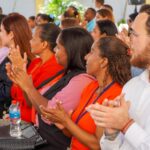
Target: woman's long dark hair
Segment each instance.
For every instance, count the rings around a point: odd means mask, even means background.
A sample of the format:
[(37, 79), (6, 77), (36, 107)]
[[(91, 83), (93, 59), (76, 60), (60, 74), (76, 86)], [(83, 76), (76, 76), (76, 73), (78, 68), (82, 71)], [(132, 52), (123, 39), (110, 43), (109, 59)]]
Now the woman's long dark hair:
[(53, 23), (49, 23), (45, 24), (39, 25), (36, 27), (40, 29), (40, 38), (42, 41), (46, 41), (48, 43), (50, 50), (52, 50), (53, 53), (54, 51), (55, 46), (56, 48), (56, 40), (61, 30), (60, 29), (60, 28)]
[(67, 69), (71, 70), (76, 69), (83, 70), (87, 69), (85, 67), (86, 62), (84, 58), (86, 54), (88, 54), (90, 50), (93, 43), (93, 39), (89, 32), (82, 28), (78, 27), (71, 27), (73, 28), (69, 28), (62, 30), (59, 36), (59, 41), (65, 48), (67, 52), (68, 58), (68, 62)]
[(108, 36), (115, 36), (118, 32), (116, 25), (110, 20), (100, 20), (96, 22), (97, 26), (98, 27), (101, 34), (105, 34), (104, 33)]
[(129, 47), (119, 39), (115, 37), (109, 36), (101, 38), (98, 42), (98, 46), (100, 50), (100, 54), (102, 57), (106, 57), (108, 60), (108, 72), (111, 76), (113, 80), (121, 85), (124, 85), (131, 77), (131, 67), (130, 62)]
[(66, 74), (54, 85), (45, 93), (44, 94), (43, 96), (49, 99), (50, 99), (59, 91), (66, 86), (73, 77), (79, 74), (84, 73), (85, 73), (86, 69), (85, 67), (86, 63), (85, 59), (84, 58), (90, 51), (91, 47), (93, 43), (93, 39), (89, 32), (82, 28), (76, 27), (72, 27), (74, 28), (70, 28), (62, 30), (58, 38), (59, 42), (64, 46), (67, 52), (68, 61), (67, 62), (68, 64), (66, 69), (65, 67), (65, 70)]

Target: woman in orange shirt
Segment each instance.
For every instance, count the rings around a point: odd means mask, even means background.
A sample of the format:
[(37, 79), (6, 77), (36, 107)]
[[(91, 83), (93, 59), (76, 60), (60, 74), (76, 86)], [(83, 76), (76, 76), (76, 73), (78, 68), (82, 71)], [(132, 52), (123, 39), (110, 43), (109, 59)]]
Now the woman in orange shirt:
[(71, 150), (83, 150), (96, 149), (100, 149), (98, 141), (96, 137), (96, 126), (90, 115), (86, 110), (86, 107), (93, 103), (102, 103), (105, 98), (112, 100), (121, 93), (122, 87), (131, 77), (130, 68), (130, 57), (128, 54), (128, 46), (126, 45), (120, 40), (115, 37), (104, 37), (94, 43), (89, 54), (85, 58), (87, 62), (86, 64), (87, 73), (94, 76), (97, 80), (90, 83), (84, 90), (81, 97), (80, 102), (77, 108), (72, 115), (71, 120), (69, 115), (65, 112), (60, 103), (58, 103), (56, 108), (46, 109), (45, 107), (41, 107), (41, 111), (44, 118), (56, 123), (60, 123), (59, 125), (57, 124), (56, 125), (63, 129), (65, 134), (67, 129), (72, 136)]
[[(28, 66), (27, 70), (28, 74), (32, 75), (32, 77), (33, 83), (36, 88), (43, 82), (48, 79), (54, 76), (61, 70), (63, 69), (63, 67), (57, 63), (53, 50), (56, 45), (56, 39), (58, 35), (60, 32), (60, 28), (55, 25), (56, 24), (48, 23), (50, 24), (38, 25), (36, 28), (31, 40), (30, 39), (31, 48), (31, 52), (35, 55), (39, 57), (34, 59), (33, 59), (29, 65)], [(20, 105), (21, 112), (21, 116), (22, 120), (29, 122), (34, 122), (34, 117), (32, 120), (32, 107), (26, 101), (26, 99), (23, 92), (21, 88), (15, 84), (14, 83), (11, 89), (11, 95), (12, 99), (19, 101)], [(13, 59), (17, 60), (19, 58), (15, 54)], [(22, 61), (22, 59), (20, 59), (20, 60), (15, 63), (23, 62)]]

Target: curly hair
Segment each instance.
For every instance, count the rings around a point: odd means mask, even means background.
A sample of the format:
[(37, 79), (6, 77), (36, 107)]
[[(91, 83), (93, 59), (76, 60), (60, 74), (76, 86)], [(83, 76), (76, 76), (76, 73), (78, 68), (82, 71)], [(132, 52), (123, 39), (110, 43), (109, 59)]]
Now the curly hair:
[(119, 39), (115, 37), (109, 36), (105, 37), (104, 37), (100, 39), (99, 39), (98, 43), (98, 47), (100, 51), (100, 56), (105, 57), (108, 59), (108, 74), (110, 74), (113, 80), (123, 86), (131, 77), (131, 69), (130, 60), (130, 56), (128, 52), (129, 51), (129, 47)]

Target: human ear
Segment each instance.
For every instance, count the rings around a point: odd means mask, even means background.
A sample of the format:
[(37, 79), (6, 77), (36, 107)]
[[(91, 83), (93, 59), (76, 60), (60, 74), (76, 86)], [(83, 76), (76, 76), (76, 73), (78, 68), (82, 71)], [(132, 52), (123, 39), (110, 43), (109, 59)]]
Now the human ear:
[(47, 41), (43, 41), (42, 43), (43, 49), (47, 48), (48, 46), (48, 42)]
[(100, 61), (100, 67), (103, 68), (107, 67), (108, 63), (108, 59), (106, 58), (102, 58)]
[(14, 34), (11, 30), (10, 33), (8, 35), (10, 40), (13, 40), (14, 38)]

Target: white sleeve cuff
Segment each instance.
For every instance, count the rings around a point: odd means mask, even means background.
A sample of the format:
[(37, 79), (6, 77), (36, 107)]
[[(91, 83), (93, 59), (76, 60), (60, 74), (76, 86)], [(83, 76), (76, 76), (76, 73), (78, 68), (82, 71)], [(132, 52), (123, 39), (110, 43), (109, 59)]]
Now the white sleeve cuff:
[(125, 134), (125, 138), (133, 147), (137, 148), (143, 143), (145, 139), (148, 135), (147, 134), (137, 123), (133, 123), (128, 129)]
[(122, 133), (119, 133), (119, 134), (115, 139), (114, 141), (111, 141), (105, 138), (105, 135), (103, 135), (100, 141), (101, 149), (104, 150), (119, 150), (119, 148), (122, 143)]

